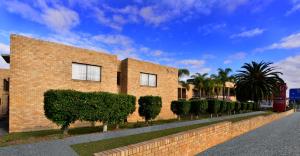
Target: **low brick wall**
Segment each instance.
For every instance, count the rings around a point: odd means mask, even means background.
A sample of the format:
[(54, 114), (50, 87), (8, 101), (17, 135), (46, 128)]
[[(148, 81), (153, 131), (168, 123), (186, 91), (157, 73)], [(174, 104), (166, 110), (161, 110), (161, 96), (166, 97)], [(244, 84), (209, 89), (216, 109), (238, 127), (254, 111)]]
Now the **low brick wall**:
[(109, 150), (93, 154), (96, 156), (138, 156), (151, 155), (155, 156), (160, 155), (162, 156), (187, 155), (187, 156), (194, 155), (203, 151), (218, 144), (222, 143), (242, 134), (250, 131), (275, 120), (282, 118), (291, 114), (295, 111), (291, 110), (286, 112), (264, 116), (260, 116), (232, 123), (227, 121), (203, 127), (163, 137), (143, 142)]

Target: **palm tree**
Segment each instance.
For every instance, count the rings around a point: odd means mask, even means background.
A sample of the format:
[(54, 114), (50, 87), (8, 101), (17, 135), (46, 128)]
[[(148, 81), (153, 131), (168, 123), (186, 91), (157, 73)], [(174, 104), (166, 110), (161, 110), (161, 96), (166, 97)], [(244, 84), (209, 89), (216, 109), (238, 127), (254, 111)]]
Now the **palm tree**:
[(238, 99), (243, 101), (250, 100), (257, 102), (273, 95), (278, 91), (278, 84), (283, 83), (285, 82), (278, 76), (283, 74), (282, 73), (277, 71), (275, 67), (271, 65), (274, 63), (260, 61), (262, 62), (256, 62), (252, 61), (251, 63), (246, 63), (241, 67), (243, 70), (238, 71), (238, 73), (235, 78), (236, 78), (236, 87), (237, 97)]
[(190, 89), (189, 84), (185, 81), (181, 80), (181, 78), (185, 76), (189, 76), (190, 74), (189, 70), (187, 69), (179, 69), (178, 71), (178, 75), (179, 81), (183, 87), (187, 89), (188, 91)]
[(213, 90), (214, 94), (216, 89), (217, 98), (218, 100), (220, 93), (221, 88), (222, 90), (222, 83), (219, 76), (215, 74), (213, 74), (209, 77), (214, 80), (214, 88)]
[(201, 99), (202, 94), (202, 90), (204, 86), (204, 82), (208, 74), (206, 73), (202, 74), (198, 73), (195, 74), (190, 77), (193, 78), (189, 80), (193, 85), (194, 83), (195, 88), (197, 88), (199, 92), (200, 97)]
[(215, 83), (214, 79), (210, 78), (206, 78), (204, 81), (204, 85), (205, 93), (206, 97), (210, 98), (212, 94), (213, 97), (214, 95), (214, 91)]
[(223, 69), (219, 68), (218, 71), (218, 76), (222, 84), (222, 90), (223, 96), (223, 100), (225, 100), (225, 92), (226, 82), (231, 81), (233, 81), (234, 77), (233, 79), (233, 76), (230, 76), (229, 73), (233, 71), (232, 70), (231, 68), (227, 68)]

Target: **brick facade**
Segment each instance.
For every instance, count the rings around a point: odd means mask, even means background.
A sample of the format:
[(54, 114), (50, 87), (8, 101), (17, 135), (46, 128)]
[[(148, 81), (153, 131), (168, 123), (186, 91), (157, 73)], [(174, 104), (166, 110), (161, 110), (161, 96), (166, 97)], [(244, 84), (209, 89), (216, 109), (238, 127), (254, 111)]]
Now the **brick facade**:
[(265, 116), (260, 116), (236, 122), (223, 122), (179, 133), (160, 138), (147, 141), (118, 148), (97, 153), (94, 154), (94, 156), (133, 156), (183, 156), (192, 156), (204, 151), (209, 148), (226, 141), (245, 133), (276, 120), (292, 114), (295, 110), (291, 110), (286, 112), (282, 113)]
[[(59, 128), (44, 116), (43, 101), (43, 96), (44, 92), (50, 89), (72, 89), (80, 91), (102, 91), (116, 93), (125, 93), (133, 95), (138, 98), (143, 95), (157, 95), (162, 97), (163, 107), (158, 119), (163, 119), (175, 117), (170, 110), (170, 102), (177, 99), (177, 85), (178, 81), (177, 74), (177, 69), (131, 59), (127, 59), (123, 61), (116, 60), (118, 56), (69, 46), (30, 38), (17, 35), (11, 35), (10, 73), (10, 83), (9, 128), (9, 132), (13, 132)], [(72, 62), (95, 65), (101, 66), (101, 82), (72, 80)], [(140, 72), (151, 73), (157, 75), (157, 87), (140, 87)], [(136, 111), (129, 119), (131, 121), (141, 120)], [(121, 82), (119, 86), (117, 84), (117, 72), (121, 72)]]

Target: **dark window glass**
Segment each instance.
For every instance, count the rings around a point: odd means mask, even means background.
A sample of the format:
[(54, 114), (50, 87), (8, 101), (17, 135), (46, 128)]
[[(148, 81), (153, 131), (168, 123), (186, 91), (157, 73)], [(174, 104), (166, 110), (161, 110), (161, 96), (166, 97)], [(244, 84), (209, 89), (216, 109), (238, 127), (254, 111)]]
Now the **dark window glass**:
[(181, 99), (181, 88), (178, 88), (178, 99)]
[(3, 85), (3, 90), (5, 91), (9, 91), (9, 81), (5, 79), (4, 78)]
[(185, 99), (186, 99), (186, 89), (184, 88), (182, 88), (182, 98)]

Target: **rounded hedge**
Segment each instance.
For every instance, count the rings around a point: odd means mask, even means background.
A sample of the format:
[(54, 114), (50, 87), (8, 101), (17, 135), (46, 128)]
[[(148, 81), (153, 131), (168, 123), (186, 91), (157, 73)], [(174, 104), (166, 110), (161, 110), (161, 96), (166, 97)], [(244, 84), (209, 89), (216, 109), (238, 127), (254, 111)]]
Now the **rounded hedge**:
[(208, 102), (208, 112), (211, 114), (217, 114), (219, 112), (220, 108), (220, 101), (215, 99), (209, 99)]
[(197, 99), (199, 100), (191, 100), (190, 103), (191, 103), (190, 106), (191, 104), (190, 109), (190, 113), (196, 116), (200, 116), (199, 115), (204, 113), (207, 112), (208, 107), (208, 103), (207, 100), (201, 100)]
[(184, 116), (189, 114), (190, 113), (191, 103), (190, 101), (180, 100), (178, 101), (172, 101), (171, 104), (171, 111), (175, 114), (179, 116)]
[(162, 102), (161, 97), (157, 96), (141, 96), (138, 101), (139, 105), (139, 109), (138, 111), (140, 116), (144, 117), (147, 123), (148, 120), (155, 119), (158, 114), (160, 113), (162, 106)]

